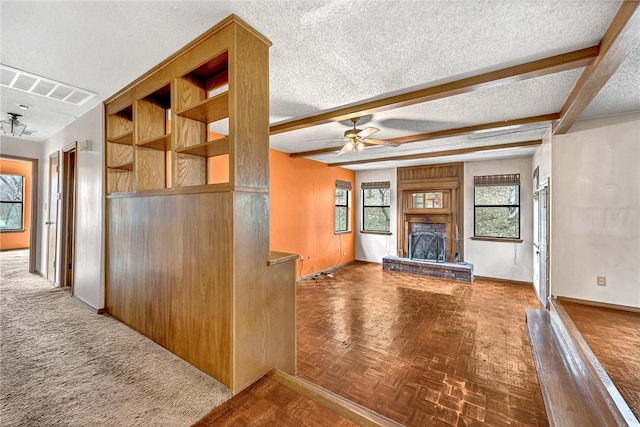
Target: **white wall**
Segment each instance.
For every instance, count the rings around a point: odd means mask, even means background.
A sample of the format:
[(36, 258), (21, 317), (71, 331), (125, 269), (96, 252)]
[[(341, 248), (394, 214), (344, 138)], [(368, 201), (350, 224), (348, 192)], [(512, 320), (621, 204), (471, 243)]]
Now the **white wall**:
[[(355, 256), (357, 260), (381, 263), (382, 259), (385, 255), (397, 255), (397, 200), (398, 196), (397, 191), (397, 173), (395, 168), (389, 169), (365, 171), (360, 171), (356, 172), (356, 186), (355, 190), (356, 198), (355, 208), (356, 222)], [(391, 204), (390, 229), (391, 235), (365, 234), (360, 232), (362, 229), (362, 217), (361, 182), (375, 182), (377, 181), (390, 181), (391, 189)]]
[[(44, 156), (43, 144), (39, 142), (30, 141), (12, 137), (0, 136), (0, 155), (7, 155), (30, 158), (34, 159), (38, 159), (38, 176), (37, 189), (39, 198), (45, 187), (45, 180), (42, 174), (43, 154)], [(36, 248), (35, 252), (36, 258), (35, 266), (37, 271), (41, 272), (40, 267), (41, 260), (39, 248), (41, 244), (41, 240), (40, 229), (34, 220), (31, 226), (36, 228)], [(37, 215), (37, 223), (42, 222), (41, 216), (42, 212), (42, 207), (39, 200), (34, 200), (31, 202), (36, 203)]]
[[(640, 113), (577, 122), (570, 133), (553, 137), (552, 192), (553, 207), (552, 252), (552, 291), (554, 295), (636, 307), (640, 307)], [(607, 287), (596, 286), (596, 276), (607, 276)]]
[[(532, 282), (533, 274), (532, 208), (533, 204), (532, 200), (531, 157), (487, 161), (467, 162), (464, 167), (464, 234), (465, 238), (464, 255), (464, 261), (474, 264), (474, 275), (526, 282)], [(474, 233), (474, 176), (501, 174), (515, 174), (521, 174), (520, 204), (521, 220), (520, 224), (520, 237), (523, 243), (470, 240)]]
[[(60, 150), (61, 178), (64, 172), (62, 168), (62, 149), (75, 141), (89, 140), (92, 144), (92, 150), (87, 152), (78, 150), (76, 161), (76, 214), (74, 272), (74, 296), (97, 309), (104, 307), (104, 275), (103, 252), (104, 245), (103, 214), (104, 187), (103, 182), (103, 137), (104, 133), (103, 114), (103, 106), (100, 104), (45, 141), (41, 172), (41, 176), (45, 178), (45, 183), (39, 192), (39, 234), (46, 237), (46, 228), (45, 223), (49, 207), (45, 206), (48, 202), (49, 154)], [(40, 245), (40, 271), (46, 272), (46, 242)], [(58, 227), (58, 256), (55, 264), (60, 266), (61, 236), (62, 227)], [(56, 283), (60, 283), (61, 267), (56, 270)]]

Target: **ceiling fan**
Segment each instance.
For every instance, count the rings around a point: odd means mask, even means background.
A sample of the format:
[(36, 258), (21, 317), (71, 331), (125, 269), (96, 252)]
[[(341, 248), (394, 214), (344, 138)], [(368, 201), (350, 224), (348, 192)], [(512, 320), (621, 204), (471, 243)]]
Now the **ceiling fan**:
[(380, 130), (374, 127), (368, 127), (364, 129), (357, 129), (357, 124), (361, 117), (355, 117), (350, 119), (354, 127), (344, 132), (344, 137), (338, 140), (344, 141), (345, 143), (341, 150), (337, 153), (340, 155), (352, 151), (358, 151), (369, 145), (399, 146), (400, 144), (395, 142), (371, 138), (369, 137)]

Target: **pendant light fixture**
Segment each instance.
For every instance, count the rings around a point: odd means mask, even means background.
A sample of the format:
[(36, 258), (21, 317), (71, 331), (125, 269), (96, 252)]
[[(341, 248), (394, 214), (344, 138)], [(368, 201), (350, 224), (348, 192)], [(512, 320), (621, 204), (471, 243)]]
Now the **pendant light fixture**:
[(4, 134), (10, 136), (16, 137), (20, 137), (23, 133), (26, 128), (26, 124), (21, 123), (18, 119), (21, 115), (19, 114), (9, 112), (8, 115), (11, 117), (7, 120), (0, 121)]

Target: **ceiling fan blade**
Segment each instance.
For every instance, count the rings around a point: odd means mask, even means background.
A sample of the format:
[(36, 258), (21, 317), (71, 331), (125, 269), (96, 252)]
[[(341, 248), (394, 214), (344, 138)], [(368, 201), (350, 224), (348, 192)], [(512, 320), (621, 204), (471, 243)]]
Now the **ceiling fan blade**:
[(357, 136), (360, 138), (366, 138), (371, 135), (379, 131), (379, 129), (374, 127), (368, 127), (358, 133)]
[(396, 147), (402, 144), (395, 142), (376, 139), (367, 138), (367, 139), (363, 141), (367, 144), (382, 145)]
[(327, 142), (344, 142), (348, 141), (348, 138), (341, 137), (343, 138), (338, 138), (322, 139), (308, 140), (304, 142), (306, 143)]
[(350, 141), (346, 143), (338, 153), (338, 156), (343, 154), (354, 150), (355, 149), (354, 144)]

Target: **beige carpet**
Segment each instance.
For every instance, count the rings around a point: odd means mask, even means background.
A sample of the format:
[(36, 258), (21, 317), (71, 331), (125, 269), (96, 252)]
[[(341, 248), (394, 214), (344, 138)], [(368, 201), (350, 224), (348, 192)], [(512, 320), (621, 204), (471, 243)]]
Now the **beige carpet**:
[(232, 396), (227, 388), (158, 345), (108, 315), (98, 315), (70, 296), (69, 291), (53, 288), (45, 279), (27, 272), (27, 251), (0, 252), (0, 426), (129, 426), (133, 425), (156, 426), (179, 426), (192, 424)]

